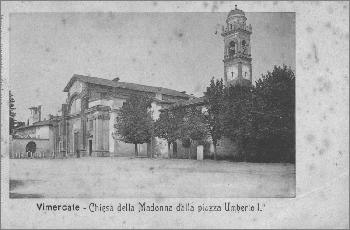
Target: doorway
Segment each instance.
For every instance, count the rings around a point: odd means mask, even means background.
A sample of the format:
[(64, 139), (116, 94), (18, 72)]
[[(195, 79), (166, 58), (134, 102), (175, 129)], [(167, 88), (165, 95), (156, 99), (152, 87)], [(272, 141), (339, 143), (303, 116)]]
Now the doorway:
[(33, 157), (33, 156), (36, 151), (36, 143), (32, 141), (31, 141), (26, 145), (26, 149), (27, 157), (31, 157), (29, 158)]
[(92, 140), (89, 140), (89, 156), (92, 156)]

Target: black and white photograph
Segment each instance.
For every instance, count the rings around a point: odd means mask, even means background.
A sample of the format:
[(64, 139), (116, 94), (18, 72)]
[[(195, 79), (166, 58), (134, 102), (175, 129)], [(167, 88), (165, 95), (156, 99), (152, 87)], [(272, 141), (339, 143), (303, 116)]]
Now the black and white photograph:
[[(2, 192), (2, 198), (13, 204), (25, 204), (26, 210), (41, 213), (56, 203), (60, 205), (67, 200), (81, 200), (91, 204), (80, 208), (101, 215), (117, 206), (110, 204), (104, 206), (103, 199), (111, 201), (134, 200), (141, 211), (179, 211), (205, 212), (207, 216), (213, 211), (245, 212), (246, 208), (269, 213), (270, 219), (264, 227), (291, 227), (281, 222), (292, 210), (295, 201), (295, 212), (302, 207), (301, 203), (312, 205), (304, 200), (321, 191), (319, 201), (325, 199), (329, 187), (341, 194), (331, 196), (334, 203), (333, 213), (343, 209), (338, 198), (349, 192), (344, 179), (349, 179), (348, 132), (344, 122), (348, 124), (348, 68), (349, 32), (348, 27), (349, 11), (347, 2), (318, 2), (314, 3), (221, 1), (217, 2), (168, 2), (164, 1), (134, 2), (25, 2), (4, 3), (6, 11), (2, 24), (2, 55), (6, 68), (2, 73), (2, 157), (6, 178), (2, 177), (2, 187), (6, 186), (6, 193)], [(144, 226), (124, 220), (118, 228), (176, 227), (164, 219)], [(192, 224), (181, 223), (178, 228), (227, 228), (227, 222), (206, 224), (198, 219)], [(294, 227), (323, 227), (314, 222), (300, 226), (305, 221), (290, 220)], [(168, 210), (167, 201), (186, 201)], [(280, 202), (288, 202), (277, 219), (271, 218), (284, 205)], [(31, 228), (60, 226), (32, 223)], [(254, 220), (248, 225), (237, 226), (256, 227)], [(338, 220), (341, 228), (349, 224)], [(107, 224), (90, 227), (113, 227)], [(126, 211), (133, 203), (125, 203)], [(326, 214), (312, 216), (315, 220)], [(335, 227), (336, 217), (333, 224), (322, 226)], [(270, 202), (277, 202), (272, 210)], [(204, 200), (213, 202), (208, 207)], [(71, 223), (63, 226), (75, 228)], [(245, 205), (235, 204), (246, 200)], [(274, 221), (280, 225), (267, 224)]]
[(234, 4), (228, 13), (46, 13), (14, 14), (10, 16), (10, 136), (10, 198), (113, 197), (295, 197), (295, 13), (247, 13)]

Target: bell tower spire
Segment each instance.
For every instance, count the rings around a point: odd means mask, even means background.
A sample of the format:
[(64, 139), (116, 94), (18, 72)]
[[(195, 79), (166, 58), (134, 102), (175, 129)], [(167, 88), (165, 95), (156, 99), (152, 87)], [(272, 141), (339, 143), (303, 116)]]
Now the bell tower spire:
[(252, 29), (251, 25), (246, 25), (246, 20), (245, 13), (241, 10), (237, 8), (237, 5), (235, 5), (235, 9), (230, 11), (226, 20), (226, 26), (222, 27), (222, 35), (224, 39), (224, 48), (225, 46), (224, 55), (224, 77), (225, 85), (241, 83), (247, 84), (251, 84), (252, 80), (252, 60), (251, 55), (250, 36), (252, 33)]

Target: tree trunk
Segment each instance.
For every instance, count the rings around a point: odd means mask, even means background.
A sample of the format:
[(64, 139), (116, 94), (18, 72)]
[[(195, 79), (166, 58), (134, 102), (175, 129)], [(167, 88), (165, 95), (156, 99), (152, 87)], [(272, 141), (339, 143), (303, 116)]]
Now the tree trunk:
[(173, 150), (173, 157), (176, 158), (177, 158), (177, 146), (176, 141), (174, 142), (172, 142)]
[(212, 145), (214, 145), (214, 160), (217, 160), (217, 154), (216, 143)]
[(168, 157), (171, 158), (172, 158), (171, 154), (171, 150), (170, 145), (172, 143), (168, 142)]
[(135, 144), (135, 156), (138, 157), (138, 151), (137, 144)]

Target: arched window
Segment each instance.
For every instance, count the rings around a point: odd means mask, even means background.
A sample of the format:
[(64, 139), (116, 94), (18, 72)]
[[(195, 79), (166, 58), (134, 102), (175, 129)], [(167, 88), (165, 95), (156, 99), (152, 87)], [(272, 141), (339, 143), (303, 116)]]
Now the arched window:
[(79, 98), (75, 98), (71, 103), (70, 110), (70, 114), (72, 114), (79, 113), (81, 110), (81, 99)]
[(234, 41), (231, 41), (229, 44), (229, 55), (231, 56), (235, 55), (236, 51), (236, 45)]

